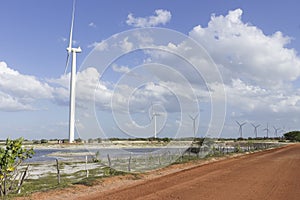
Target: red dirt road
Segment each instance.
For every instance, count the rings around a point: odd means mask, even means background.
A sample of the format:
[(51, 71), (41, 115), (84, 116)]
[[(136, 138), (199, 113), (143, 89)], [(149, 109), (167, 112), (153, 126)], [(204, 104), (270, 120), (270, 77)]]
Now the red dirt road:
[(241, 157), (224, 160), (201, 166), (196, 167), (171, 174), (161, 177), (135, 184), (102, 192), (100, 191), (77, 199), (96, 200), (102, 199), (109, 200), (131, 200), (135, 199), (146, 200), (156, 200), (160, 199), (165, 200), (183, 199), (190, 200), (249, 200), (247, 199), (260, 200), (287, 200), (300, 199), (300, 144), (297, 144), (274, 150), (247, 155)]

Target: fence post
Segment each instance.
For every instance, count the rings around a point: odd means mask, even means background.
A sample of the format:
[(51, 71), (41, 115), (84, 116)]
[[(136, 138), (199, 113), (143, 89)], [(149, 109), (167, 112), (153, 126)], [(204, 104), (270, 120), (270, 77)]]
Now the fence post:
[(111, 160), (109, 154), (107, 154), (108, 162), (109, 168), (111, 168)]
[(17, 193), (20, 194), (21, 192), (21, 188), (23, 184), (23, 183), (28, 171), (29, 165), (27, 165), (27, 166), (21, 177), (21, 178), (18, 184), (18, 188)]
[(87, 158), (85, 160), (85, 164), (86, 176), (88, 179), (89, 175), (89, 170), (87, 168), (87, 161), (88, 163), (87, 154), (85, 158)]
[(128, 165), (128, 170), (130, 173), (131, 169), (131, 160), (132, 156), (131, 158), (131, 152), (130, 155)]
[(56, 164), (57, 172), (58, 184), (62, 183), (61, 182), (60, 176), (59, 163), (57, 158), (56, 160)]
[(160, 154), (158, 154), (158, 161), (159, 167), (161, 165)]

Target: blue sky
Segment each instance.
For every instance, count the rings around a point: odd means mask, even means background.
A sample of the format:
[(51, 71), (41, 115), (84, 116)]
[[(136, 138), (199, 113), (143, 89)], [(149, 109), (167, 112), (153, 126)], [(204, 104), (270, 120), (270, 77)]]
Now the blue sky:
[[(288, 130), (297, 129), (299, 124), (300, 100), (299, 82), (300, 70), (299, 43), (300, 23), (297, 17), (299, 5), (298, 1), (210, 1), (115, 1), (77, 0), (73, 41), (74, 46), (80, 46), (83, 51), (77, 58), (82, 80), (86, 83), (99, 79), (97, 83), (100, 97), (96, 101), (96, 114), (102, 130), (98, 130), (99, 124), (93, 126), (87, 122), (89, 118), (78, 115), (78, 124), (79, 136), (85, 138), (101, 136), (110, 137), (136, 137), (151, 136), (154, 122), (149, 120), (149, 107), (153, 101), (157, 109), (166, 114), (158, 118), (161, 137), (173, 135), (179, 127), (190, 136), (192, 123), (187, 115), (199, 112), (191, 109), (185, 112), (176, 110), (179, 105), (175, 98), (162, 88), (167, 86), (167, 90), (181, 88), (170, 80), (166, 85), (163, 67), (149, 67), (145, 72), (144, 67), (134, 72), (147, 77), (148, 83), (137, 89), (133, 99), (134, 104), (130, 104), (132, 124), (126, 128), (123, 114), (117, 115), (119, 119), (114, 118), (109, 103), (117, 82), (137, 66), (149, 63), (149, 60), (173, 67), (184, 75), (193, 87), (199, 102), (200, 117), (198, 135), (205, 135), (212, 115), (212, 104), (207, 92), (217, 93), (219, 85), (212, 82), (205, 83), (209, 89), (204, 89), (203, 79), (195, 84), (192, 77), (179, 69), (174, 62), (175, 58), (168, 60), (164, 57), (157, 57), (160, 51), (147, 52), (143, 51), (133, 52), (122, 57), (100, 78), (99, 71), (90, 69), (84, 64), (89, 58), (93, 49), (115, 34), (141, 27), (160, 27), (180, 32), (192, 38), (203, 46), (220, 71), (227, 98), (224, 124), (216, 124), (223, 129), (220, 134), (224, 137), (238, 137), (238, 127), (235, 121), (246, 121), (244, 132), (245, 137), (253, 136), (253, 128), (250, 123), (261, 124), (259, 131), (260, 136), (267, 134), (263, 130), (269, 123), (270, 135), (274, 133), (273, 126)], [(67, 87), (68, 77), (64, 72), (72, 8), (72, 0), (39, 1), (35, 0), (13, 1), (0, 1), (1, 8), (0, 17), (0, 54), (1, 70), (0, 79), (0, 138), (12, 137), (39, 138), (67, 138), (68, 125)], [(130, 86), (139, 81), (126, 79), (122, 86)], [(119, 128), (115, 122), (119, 121), (124, 124)], [(87, 92), (86, 85), (82, 85), (82, 90)], [(169, 105), (165, 107), (163, 100), (168, 101)], [(83, 104), (90, 100), (81, 98)], [(137, 102), (137, 96), (145, 101)], [(174, 43), (178, 52), (180, 45)], [(143, 24), (137, 24), (137, 20), (142, 20)], [(140, 130), (148, 133), (139, 135)], [(180, 99), (182, 93), (174, 96)], [(155, 22), (150, 23), (151, 15)], [(232, 35), (240, 37), (236, 40)], [(187, 103), (185, 98), (181, 104)], [(131, 43), (130, 38), (125, 44)], [(80, 110), (84, 105), (78, 105)], [(135, 135), (130, 135), (131, 130)], [(122, 107), (118, 111), (122, 113)]]

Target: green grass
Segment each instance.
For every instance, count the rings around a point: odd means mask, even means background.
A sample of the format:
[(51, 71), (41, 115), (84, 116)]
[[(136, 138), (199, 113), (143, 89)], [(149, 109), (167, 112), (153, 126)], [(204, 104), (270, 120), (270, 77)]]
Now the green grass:
[(104, 177), (100, 176), (92, 176), (94, 177), (88, 176), (90, 177), (84, 178), (83, 179), (73, 183), (74, 185), (78, 184), (88, 186), (92, 186), (97, 185), (102, 182), (102, 178)]
[(87, 186), (91, 186), (96, 185), (102, 182), (102, 178), (120, 175), (125, 175), (130, 173), (128, 173), (120, 171), (107, 167), (103, 167), (101, 168), (97, 168), (89, 170), (89, 177), (86, 177), (86, 170), (81, 170), (71, 174), (62, 174), (60, 179), (61, 181), (59, 185), (58, 182), (57, 174), (50, 173), (45, 176), (41, 177), (37, 179), (26, 179), (22, 188), (22, 190), (21, 194), (17, 195), (10, 195), (10, 197), (23, 196), (25, 196), (31, 193), (39, 191), (47, 191), (49, 190), (62, 188), (69, 187), (73, 185), (81, 184)]

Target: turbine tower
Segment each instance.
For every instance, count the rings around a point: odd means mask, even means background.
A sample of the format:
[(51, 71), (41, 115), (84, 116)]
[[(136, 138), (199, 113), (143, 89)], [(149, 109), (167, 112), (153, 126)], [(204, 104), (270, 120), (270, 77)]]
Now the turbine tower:
[(80, 47), (76, 48), (72, 47), (73, 26), (74, 25), (75, 5), (75, 0), (73, 2), (72, 17), (70, 33), (69, 41), (69, 45), (66, 50), (67, 50), (67, 58), (65, 70), (65, 75), (69, 64), (70, 55), (71, 57), (72, 55), (71, 75), (70, 78), (70, 95), (69, 114), (69, 143), (75, 142), (74, 141), (75, 121), (75, 110), (76, 82), (76, 54), (81, 52), (81, 48)]
[(258, 134), (257, 128), (261, 125), (260, 124), (256, 125), (252, 123), (251, 124), (254, 128), (254, 134), (256, 139)]
[(239, 126), (239, 134), (241, 139), (242, 137), (242, 128), (246, 123), (247, 122), (241, 123), (240, 124), (237, 120), (236, 122)]
[(193, 131), (194, 135), (194, 139), (196, 136), (196, 129), (195, 122), (199, 115), (199, 113), (194, 116), (194, 117), (190, 115), (189, 116), (193, 121), (193, 129), (194, 133)]
[(278, 130), (280, 130), (280, 128), (275, 128), (277, 127), (273, 126), (274, 130), (274, 136), (277, 137)]
[(267, 122), (267, 127), (264, 129), (263, 130), (267, 132), (267, 139), (269, 136), (269, 131), (268, 124)]
[(159, 116), (160, 116), (160, 114), (155, 112), (153, 108), (154, 108), (154, 106), (151, 102), (151, 104), (152, 114), (151, 112), (152, 116), (151, 120), (155, 119), (154, 120), (154, 138), (157, 138), (157, 124), (156, 117)]

